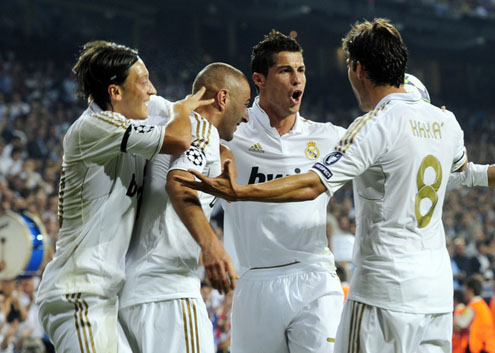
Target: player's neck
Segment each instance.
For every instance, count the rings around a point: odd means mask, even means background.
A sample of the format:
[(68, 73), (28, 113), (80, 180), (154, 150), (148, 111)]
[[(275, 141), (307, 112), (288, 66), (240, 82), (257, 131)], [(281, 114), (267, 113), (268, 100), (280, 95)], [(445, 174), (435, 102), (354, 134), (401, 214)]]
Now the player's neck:
[(393, 86), (377, 86), (373, 87), (369, 90), (370, 94), (370, 98), (371, 106), (373, 107), (372, 110), (376, 108), (377, 104), (385, 97), (390, 94), (397, 93), (406, 93), (405, 89), (402, 86), (398, 88)]
[(262, 107), (265, 112), (268, 116), (270, 121), (270, 126), (276, 129), (280, 136), (282, 136), (292, 130), (296, 121), (297, 113), (295, 113), (288, 115), (283, 115), (279, 114), (274, 110), (270, 109), (270, 107), (266, 108)]
[(199, 107), (194, 111), (197, 113), (207, 120), (214, 126), (215, 126), (217, 129), (220, 121), (220, 117), (216, 110), (209, 108), (211, 107), (201, 106), (203, 107)]

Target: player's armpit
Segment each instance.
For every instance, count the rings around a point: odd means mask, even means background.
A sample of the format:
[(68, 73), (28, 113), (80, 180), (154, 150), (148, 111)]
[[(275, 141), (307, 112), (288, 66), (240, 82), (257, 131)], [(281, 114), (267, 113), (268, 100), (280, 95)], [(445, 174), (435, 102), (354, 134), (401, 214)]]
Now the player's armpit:
[(468, 163), (468, 160), (466, 159), (465, 163), (459, 168), (453, 172), (460, 172), (464, 171)]

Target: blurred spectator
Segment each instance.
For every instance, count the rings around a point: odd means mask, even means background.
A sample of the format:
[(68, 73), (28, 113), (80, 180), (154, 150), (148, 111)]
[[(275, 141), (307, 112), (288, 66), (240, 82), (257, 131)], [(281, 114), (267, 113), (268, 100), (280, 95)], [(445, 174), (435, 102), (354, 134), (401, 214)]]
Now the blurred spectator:
[(465, 298), (468, 305), (461, 315), (457, 315), (454, 324), (457, 329), (468, 329), (468, 344), (470, 353), (495, 353), (495, 324), (489, 308), (485, 301), (481, 296), (482, 283), (477, 277), (471, 277), (466, 281)]
[(452, 348), (452, 353), (466, 353), (466, 349), (468, 345), (468, 330), (459, 327), (455, 324), (457, 317), (462, 315), (466, 309), (464, 296), (463, 291), (459, 290), (454, 290), (454, 308), (453, 317), (454, 323), (453, 327)]

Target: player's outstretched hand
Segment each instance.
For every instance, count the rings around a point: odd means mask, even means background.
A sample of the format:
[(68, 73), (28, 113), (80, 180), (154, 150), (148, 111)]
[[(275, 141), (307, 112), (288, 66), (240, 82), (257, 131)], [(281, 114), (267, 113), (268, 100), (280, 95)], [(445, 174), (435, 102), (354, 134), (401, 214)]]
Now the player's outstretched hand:
[(211, 178), (207, 177), (195, 170), (187, 170), (200, 180), (200, 181), (184, 179), (176, 175), (175, 179), (182, 184), (190, 188), (204, 192), (224, 199), (228, 201), (235, 201), (239, 200), (238, 189), (239, 191), (239, 186), (235, 183), (234, 176), (231, 165), (231, 160), (225, 160), (224, 166), (222, 174), (215, 178)]
[(191, 94), (187, 95), (184, 99), (178, 101), (173, 104), (173, 109), (176, 114), (181, 112), (185, 112), (187, 114), (191, 113), (192, 111), (201, 106), (212, 104), (215, 100), (213, 98), (209, 99), (201, 99), (206, 91), (206, 87), (201, 87), (195, 94)]
[(231, 290), (235, 290), (236, 281), (239, 277), (236, 272), (231, 260), (217, 239), (214, 241), (210, 242), (210, 244), (202, 249), (202, 254), (203, 264), (205, 268), (206, 276), (209, 280), (213, 288), (217, 289), (220, 293), (227, 293)]

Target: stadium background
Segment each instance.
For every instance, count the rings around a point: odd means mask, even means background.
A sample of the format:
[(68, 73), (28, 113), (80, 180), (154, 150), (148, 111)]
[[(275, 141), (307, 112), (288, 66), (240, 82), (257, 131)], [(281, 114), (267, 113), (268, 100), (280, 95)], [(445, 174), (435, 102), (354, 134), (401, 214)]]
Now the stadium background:
[[(435, 105), (445, 105), (455, 113), (464, 131), (470, 159), (481, 164), (495, 161), (495, 97), (493, 92), (495, 44), (495, 0), (343, 0), (337, 1), (253, 0), (191, 0), (173, 1), (85, 0), (0, 0), (0, 212), (29, 210), (44, 221), (52, 249), (57, 236), (57, 193), (62, 151), (61, 140), (66, 129), (86, 105), (74, 96), (75, 87), (70, 70), (82, 43), (96, 39), (111, 40), (137, 48), (148, 67), (159, 94), (172, 100), (182, 98), (189, 92), (194, 76), (204, 65), (213, 61), (223, 61), (238, 67), (250, 77), (250, 48), (273, 28), (296, 37), (303, 47), (307, 74), (307, 84), (301, 110), (303, 116), (312, 120), (327, 121), (346, 127), (360, 113), (347, 80), (345, 60), (339, 42), (355, 20), (388, 17), (399, 28), (409, 49), (408, 71), (420, 78), (427, 87)], [(476, 273), (484, 279), (484, 297), (495, 296), (495, 213), (493, 209), (494, 191), (480, 188), (462, 189), (449, 191), (444, 208), (444, 220), (448, 245), (453, 261), (456, 288), (461, 289), (465, 277)], [(37, 279), (31, 279), (13, 283), (1, 283), (6, 301), (18, 297), (25, 312), (17, 321), (6, 322), (9, 311), (0, 297), (0, 352), (19, 351), (30, 342), (29, 337), (44, 338), (36, 319), (37, 311), (32, 301)], [(337, 242), (342, 268), (349, 274), (350, 265), (346, 260), (346, 250), (352, 241), (354, 223), (351, 187), (347, 186), (329, 203), (328, 232)], [(207, 300), (215, 326), (215, 336), (220, 352), (228, 351), (230, 297), (224, 298), (212, 292)], [(212, 221), (221, 237), (221, 213)]]

